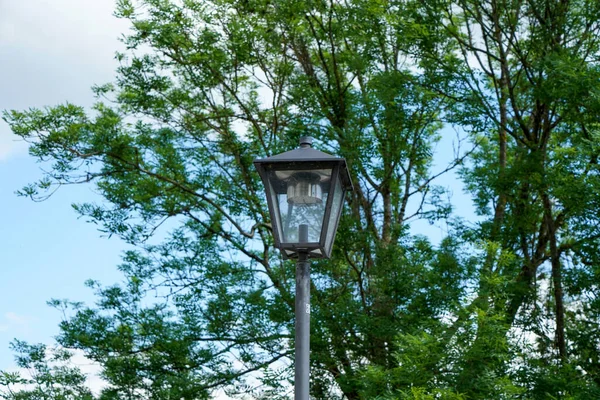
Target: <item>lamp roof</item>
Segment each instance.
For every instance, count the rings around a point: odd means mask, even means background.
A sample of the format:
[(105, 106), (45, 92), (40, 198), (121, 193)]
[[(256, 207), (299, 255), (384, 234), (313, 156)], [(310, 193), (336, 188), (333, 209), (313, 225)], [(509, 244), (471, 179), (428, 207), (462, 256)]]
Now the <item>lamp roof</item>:
[(295, 149), (269, 157), (254, 160), (254, 163), (268, 163), (291, 162), (305, 161), (309, 162), (330, 161), (346, 161), (342, 158), (339, 158), (310, 147), (300, 147)]
[(340, 174), (343, 186), (348, 190), (353, 190), (353, 186), (350, 177), (346, 164), (346, 160), (312, 148), (312, 138), (308, 137), (302, 137), (300, 140), (300, 147), (289, 151), (268, 157), (254, 160), (254, 163), (257, 167), (261, 164), (274, 164), (287, 163), (291, 164), (298, 163), (329, 162), (339, 163), (340, 167)]

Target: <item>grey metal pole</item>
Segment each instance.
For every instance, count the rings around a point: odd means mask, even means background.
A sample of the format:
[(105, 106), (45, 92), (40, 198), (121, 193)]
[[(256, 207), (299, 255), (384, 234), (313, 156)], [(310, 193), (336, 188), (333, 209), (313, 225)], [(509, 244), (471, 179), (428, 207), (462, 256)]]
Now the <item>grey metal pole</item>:
[[(308, 258), (308, 251), (299, 253), (299, 257), (296, 266), (296, 283), (295, 316), (296, 320), (295, 324), (295, 400), (309, 400), (309, 384), (310, 368), (309, 364), (310, 352), (310, 262)], [(308, 242), (308, 226), (303, 224), (299, 226), (299, 242), (304, 243)]]

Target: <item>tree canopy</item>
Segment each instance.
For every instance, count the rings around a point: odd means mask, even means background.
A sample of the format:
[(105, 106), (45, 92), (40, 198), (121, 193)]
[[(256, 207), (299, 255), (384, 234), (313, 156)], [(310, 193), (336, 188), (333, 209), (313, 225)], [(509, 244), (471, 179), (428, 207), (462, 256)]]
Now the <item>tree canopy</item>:
[[(63, 185), (90, 184), (104, 197), (102, 203), (73, 205), (77, 213), (136, 247), (122, 256), (123, 282), (108, 287), (89, 281), (98, 296), (96, 305), (56, 300), (51, 304), (66, 311), (57, 342), (62, 348), (77, 349), (101, 366), (106, 388), (94, 395), (83, 387), (81, 371), (55, 365), (68, 359), (68, 352), (47, 352), (44, 347), (16, 343), (22, 364), (43, 372), (46, 386), (11, 373), (0, 376), (0, 396), (9, 399), (54, 398), (49, 390), (61, 390), (63, 398), (136, 399), (209, 399), (215, 390), (256, 399), (288, 398), (291, 388), (293, 354), (294, 262), (284, 261), (274, 248), (266, 200), (252, 160), (295, 148), (300, 136), (314, 136), (317, 148), (346, 158), (355, 190), (347, 196), (331, 260), (312, 261), (311, 389), (314, 399), (587, 399), (600, 397), (600, 248), (600, 63), (600, 3), (595, 0), (322, 0), (118, 0), (116, 16), (131, 21), (115, 82), (94, 87), (98, 102), (92, 111), (72, 104), (3, 113), (15, 134), (30, 142), (30, 155), (53, 164), (40, 181), (23, 188), (20, 194), (41, 200)], [(445, 184), (455, 171), (472, 199), (477, 220), (456, 218), (453, 204)], [(419, 219), (448, 227), (439, 243), (410, 229)], [(34, 383), (34, 389), (13, 390), (15, 384)]]

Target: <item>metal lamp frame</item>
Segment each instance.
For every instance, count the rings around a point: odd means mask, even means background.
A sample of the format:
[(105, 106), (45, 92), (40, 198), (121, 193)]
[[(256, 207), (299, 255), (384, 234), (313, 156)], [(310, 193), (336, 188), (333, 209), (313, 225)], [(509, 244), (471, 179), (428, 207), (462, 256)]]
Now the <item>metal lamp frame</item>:
[[(273, 227), (275, 247), (280, 249), (284, 259), (297, 259), (302, 252), (308, 252), (310, 258), (330, 258), (333, 245), (338, 226), (341, 213), (341, 206), (333, 220), (331, 214), (333, 208), (334, 194), (338, 180), (340, 184), (342, 200), (347, 191), (353, 189), (345, 159), (336, 157), (311, 148), (312, 139), (304, 136), (300, 141), (300, 148), (270, 157), (254, 160), (254, 164), (267, 190), (267, 201), (272, 223), (279, 225)], [(318, 242), (298, 243), (285, 242), (282, 236), (283, 228), (279, 210), (279, 205), (273, 201), (272, 190), (269, 180), (269, 173), (273, 171), (298, 170), (314, 170), (317, 169), (332, 169), (330, 186)], [(330, 224), (334, 224), (333, 236), (330, 243), (326, 246), (327, 235)]]

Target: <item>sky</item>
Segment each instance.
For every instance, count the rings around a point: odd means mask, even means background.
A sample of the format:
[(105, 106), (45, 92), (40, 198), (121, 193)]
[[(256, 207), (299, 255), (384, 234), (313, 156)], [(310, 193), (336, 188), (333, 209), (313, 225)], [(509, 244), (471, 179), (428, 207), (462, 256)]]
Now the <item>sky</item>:
[[(0, 370), (13, 369), (15, 365), (9, 343), (16, 338), (34, 343), (52, 344), (61, 318), (60, 312), (47, 306), (46, 302), (52, 298), (67, 299), (92, 303), (95, 295), (83, 283), (89, 278), (108, 284), (116, 283), (122, 278), (117, 269), (125, 245), (116, 238), (101, 237), (95, 226), (78, 218), (70, 204), (100, 201), (90, 186), (63, 187), (47, 201), (39, 203), (15, 195), (15, 191), (42, 177), (41, 167), (27, 152), (27, 146), (14, 136), (5, 122), (0, 120)], [(117, 38), (128, 29), (127, 23), (113, 17), (114, 0), (0, 0), (0, 110), (23, 109), (48, 106), (68, 102), (89, 108), (95, 101), (91, 89), (92, 85), (107, 83), (114, 79), (117, 64), (113, 53), (123, 48)], [(440, 237), (443, 230), (428, 227), (426, 222), (415, 227), (423, 233)], [(453, 202), (460, 204), (469, 201), (455, 184)], [(85, 364), (85, 360), (80, 353), (76, 359)]]
[[(93, 292), (84, 285), (85, 280), (92, 278), (108, 284), (118, 282), (121, 277), (116, 268), (125, 245), (118, 240), (102, 238), (96, 227), (78, 218), (70, 204), (99, 200), (89, 186), (64, 187), (47, 201), (39, 203), (15, 195), (15, 191), (42, 177), (40, 166), (27, 153), (27, 147), (14, 136), (5, 122), (0, 120), (0, 371), (15, 366), (9, 344), (14, 338), (50, 344), (57, 333), (61, 314), (45, 303), (54, 298), (93, 302)], [(117, 64), (113, 53), (121, 48), (118, 36), (128, 28), (126, 23), (112, 16), (114, 0), (0, 0), (0, 110), (50, 106), (66, 102), (89, 107), (95, 100), (90, 89), (92, 85), (112, 81)]]

